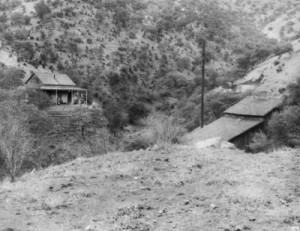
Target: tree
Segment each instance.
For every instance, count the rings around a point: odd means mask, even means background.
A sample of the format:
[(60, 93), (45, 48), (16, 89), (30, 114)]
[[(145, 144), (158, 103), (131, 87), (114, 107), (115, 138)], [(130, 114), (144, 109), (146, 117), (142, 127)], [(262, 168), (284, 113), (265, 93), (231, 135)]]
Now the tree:
[(10, 176), (11, 181), (14, 182), (17, 175), (20, 174), (21, 168), (24, 162), (32, 152), (33, 144), (33, 140), (26, 126), (26, 121), (27, 117), (25, 113), (20, 109), (20, 105), (11, 102), (5, 101), (0, 104), (0, 157), (4, 162), (5, 167), (7, 171)]
[(37, 15), (40, 19), (44, 19), (44, 18), (47, 14), (51, 13), (51, 11), (47, 4), (46, 4), (44, 0), (41, 0), (39, 3), (35, 4), (35, 8)]
[(71, 123), (75, 128), (78, 127), (80, 128), (80, 133), (83, 140), (85, 140), (85, 136), (86, 130), (91, 127), (94, 131), (94, 132), (98, 129), (102, 128), (106, 126), (106, 120), (102, 114), (102, 110), (94, 108), (95, 109), (91, 109), (84, 107), (80, 107), (75, 110), (72, 114)]

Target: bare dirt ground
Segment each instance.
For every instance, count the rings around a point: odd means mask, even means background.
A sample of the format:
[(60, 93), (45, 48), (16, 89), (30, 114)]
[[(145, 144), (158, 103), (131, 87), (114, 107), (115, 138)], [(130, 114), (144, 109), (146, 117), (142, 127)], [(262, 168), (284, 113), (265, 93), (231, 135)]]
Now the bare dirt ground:
[(88, 159), (81, 158), (67, 164), (50, 168), (25, 175), (14, 184), (6, 181), (0, 184), (0, 230), (10, 228), (14, 230), (27, 231), (36, 230), (40, 231), (81, 230), (113, 231), (130, 230), (140, 231), (165, 230), (191, 231), (238, 230), (276, 231), (289, 230), (300, 222), (300, 208), (299, 204), (300, 188), (300, 154), (298, 150), (287, 149), (268, 154), (247, 154), (237, 150), (204, 149), (200, 150), (190, 147), (181, 147), (175, 147), (170, 151), (163, 150), (157, 151), (139, 151), (128, 153), (115, 153)]

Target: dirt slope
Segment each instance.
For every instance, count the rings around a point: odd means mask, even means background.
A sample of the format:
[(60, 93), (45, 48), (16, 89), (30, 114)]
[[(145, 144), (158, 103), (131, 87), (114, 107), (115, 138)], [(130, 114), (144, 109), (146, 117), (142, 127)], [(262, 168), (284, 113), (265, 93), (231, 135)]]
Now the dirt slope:
[(24, 176), (15, 184), (5, 182), (0, 185), (0, 220), (1, 228), (12, 228), (16, 230), (56, 231), (63, 230), (97, 230), (101, 231), (132, 230), (181, 230), (195, 231), (234, 230), (289, 230), (300, 221), (299, 195), (300, 157), (296, 150), (288, 150), (267, 154), (250, 155), (236, 150), (227, 150), (209, 149), (197, 150), (191, 147), (178, 147), (170, 151), (141, 151), (129, 153), (116, 153), (89, 159), (80, 159), (62, 166), (58, 166)]

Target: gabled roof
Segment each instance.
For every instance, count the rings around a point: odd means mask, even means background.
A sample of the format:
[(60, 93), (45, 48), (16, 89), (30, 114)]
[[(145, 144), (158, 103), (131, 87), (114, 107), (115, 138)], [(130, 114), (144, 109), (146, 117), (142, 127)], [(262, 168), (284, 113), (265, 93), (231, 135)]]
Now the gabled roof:
[(219, 137), (223, 138), (223, 140), (227, 141), (231, 141), (231, 140), (248, 131), (264, 122), (264, 119), (260, 118), (249, 118), (233, 116), (225, 115), (225, 116), (202, 128), (198, 128), (189, 133), (186, 137), (188, 141), (193, 141), (197, 140), (198, 141)]
[(64, 74), (54, 73), (50, 73), (44, 72), (46, 73), (40, 72), (34, 72), (25, 82), (26, 85), (34, 75), (35, 76), (40, 80), (43, 85), (47, 85), (62, 86), (76, 86), (74, 82), (70, 79), (68, 75)]
[(265, 116), (272, 111), (280, 106), (284, 99), (280, 98), (272, 98), (253, 96), (249, 96), (225, 111), (225, 114), (241, 115), (246, 116), (257, 116), (261, 117)]

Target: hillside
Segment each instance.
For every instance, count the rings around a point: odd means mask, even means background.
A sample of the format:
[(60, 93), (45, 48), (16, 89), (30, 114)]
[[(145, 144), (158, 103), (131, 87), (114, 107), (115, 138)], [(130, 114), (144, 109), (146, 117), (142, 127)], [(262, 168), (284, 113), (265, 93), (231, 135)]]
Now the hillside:
[(66, 230), (92, 230), (96, 231), (137, 230), (141, 231), (154, 230), (201, 230), (205, 231), (226, 230), (291, 230), (291, 226), (299, 226), (299, 173), (300, 175), (298, 150), (283, 150), (267, 154), (250, 155), (236, 150), (203, 149), (197, 150), (191, 147), (177, 147), (170, 151), (159, 150), (151, 151), (138, 151), (130, 153), (114, 153), (89, 159), (80, 158), (70, 163), (27, 174), (14, 184), (5, 182), (0, 185), (1, 210), (0, 217), (1, 228), (13, 228), (10, 230), (45, 230), (49, 231)]
[[(189, 115), (199, 114), (199, 96), (202, 83), (201, 77), (202, 49), (203, 40), (206, 40), (206, 75), (205, 88), (207, 92), (218, 87), (231, 89), (235, 81), (241, 79), (254, 67), (272, 56), (284, 53), (289, 44), (267, 38), (262, 32), (259, 10), (249, 1), (240, 3), (240, 1), (204, 1), (182, 0), (178, 1), (168, 0), (155, 1), (149, 0), (76, 1), (72, 0), (64, 1), (50, 0), (46, 1), (28, 0), (0, 1), (0, 36), (2, 44), (0, 62), (4, 65), (17, 67), (25, 71), (27, 76), (31, 71), (55, 71), (68, 74), (79, 87), (88, 89), (88, 100), (91, 104), (93, 100), (102, 104), (106, 117), (110, 118), (112, 113), (117, 116), (120, 126), (137, 123), (137, 119), (131, 118), (132, 111), (142, 112), (136, 118), (143, 117), (149, 112), (158, 111), (168, 114), (172, 113), (184, 117), (187, 129), (192, 130), (200, 124), (196, 117), (190, 123)], [(269, 11), (272, 15), (287, 5), (276, 1), (275, 8)], [(238, 101), (243, 96), (239, 95), (231, 103)], [(206, 122), (213, 120), (208, 113)], [(264, 8), (263, 4), (257, 2), (257, 7)]]
[(295, 82), (299, 77), (300, 70), (298, 64), (297, 66), (300, 56), (299, 51), (292, 54), (286, 54), (282, 56), (277, 56), (273, 57), (258, 65), (252, 70), (243, 78), (237, 81), (238, 86), (241, 90), (246, 89), (250, 87), (254, 94), (259, 94), (261, 93), (269, 95), (271, 97), (278, 96), (282, 94), (287, 94), (286, 90), (288, 85)]

